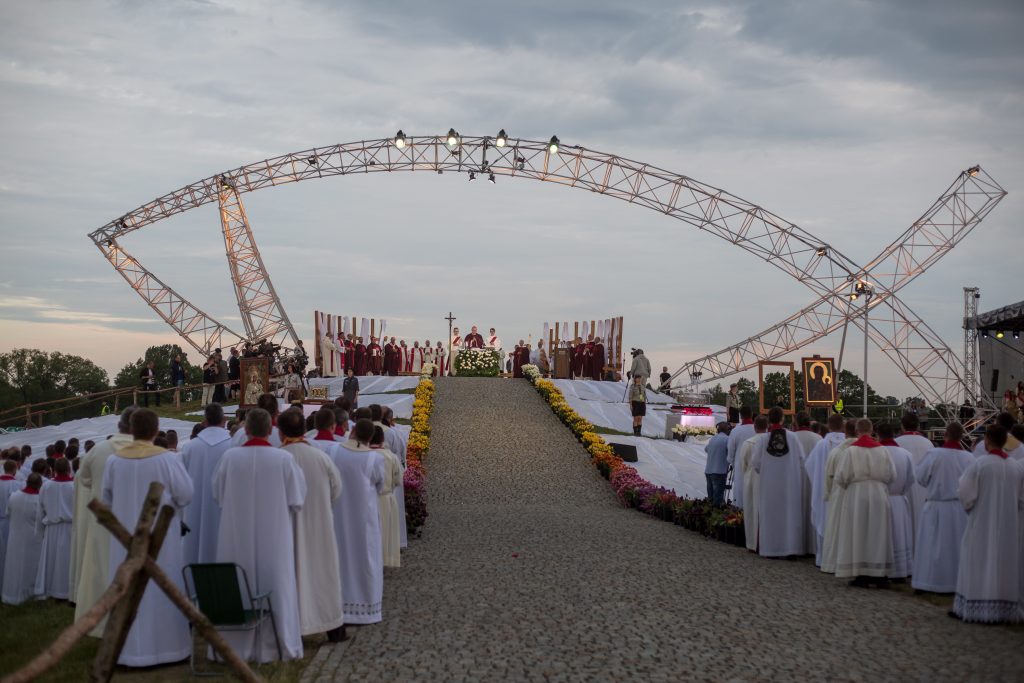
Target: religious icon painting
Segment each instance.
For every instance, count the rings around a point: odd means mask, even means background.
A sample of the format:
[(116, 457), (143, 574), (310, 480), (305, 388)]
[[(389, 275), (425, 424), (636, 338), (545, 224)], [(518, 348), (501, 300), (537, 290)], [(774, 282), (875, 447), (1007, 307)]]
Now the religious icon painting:
[(830, 406), (835, 403), (836, 395), (836, 382), (834, 374), (834, 359), (815, 356), (811, 358), (802, 358), (802, 364), (805, 401), (807, 406)]
[(270, 391), (269, 367), (267, 358), (261, 357), (254, 358), (242, 358), (240, 362), (240, 400), (239, 407), (256, 407), (259, 395)]

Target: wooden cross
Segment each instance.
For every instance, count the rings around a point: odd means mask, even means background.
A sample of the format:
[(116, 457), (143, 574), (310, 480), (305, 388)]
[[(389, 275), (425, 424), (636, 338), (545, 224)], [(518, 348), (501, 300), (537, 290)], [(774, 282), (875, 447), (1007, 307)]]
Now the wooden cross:
[[(449, 324), (448, 358), (448, 362), (451, 363), (452, 353), (452, 347), (451, 343), (453, 326), (453, 322), (457, 319), (452, 312), (449, 312), (448, 316), (444, 318)], [(439, 367), (438, 376), (443, 376), (444, 369)]]

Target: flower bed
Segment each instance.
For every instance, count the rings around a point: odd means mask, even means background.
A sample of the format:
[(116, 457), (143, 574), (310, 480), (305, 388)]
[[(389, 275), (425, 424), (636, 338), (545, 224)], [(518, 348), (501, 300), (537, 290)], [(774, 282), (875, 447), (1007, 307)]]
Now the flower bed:
[(457, 352), (454, 364), (456, 375), (462, 377), (497, 377), (500, 372), (500, 360), (497, 352), (491, 349), (467, 349)]
[(403, 479), (407, 530), (410, 535), (418, 532), (427, 518), (426, 474), (424, 462), (430, 443), (430, 430), (429, 419), (433, 406), (434, 383), (428, 379), (422, 379), (415, 389), (411, 421), (412, 425), (407, 444), (407, 466)]
[(745, 543), (742, 511), (730, 505), (715, 507), (706, 499), (693, 499), (677, 496), (674, 491), (656, 486), (642, 477), (636, 470), (622, 461), (588, 421), (578, 415), (569, 405), (562, 394), (552, 382), (541, 378), (536, 366), (523, 366), (524, 376), (530, 380), (562, 422), (571, 429), (590, 455), (592, 462), (604, 478), (608, 479), (619, 500), (624, 506), (636, 509), (644, 513), (676, 524), (728, 543), (744, 547)]

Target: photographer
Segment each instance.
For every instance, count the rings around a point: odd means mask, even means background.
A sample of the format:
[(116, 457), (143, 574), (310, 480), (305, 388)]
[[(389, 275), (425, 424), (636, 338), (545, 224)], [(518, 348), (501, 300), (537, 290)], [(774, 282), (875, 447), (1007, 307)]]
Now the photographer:
[(641, 377), (641, 386), (646, 384), (651, 375), (651, 365), (648, 359), (645, 357), (642, 349), (635, 348), (630, 351), (633, 358), (630, 375), (635, 381), (637, 377)]

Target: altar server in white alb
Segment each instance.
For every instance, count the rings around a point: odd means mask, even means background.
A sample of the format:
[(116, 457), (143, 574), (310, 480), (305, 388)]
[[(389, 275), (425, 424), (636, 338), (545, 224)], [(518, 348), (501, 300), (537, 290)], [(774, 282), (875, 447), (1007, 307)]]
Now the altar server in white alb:
[[(172, 505), (176, 511), (157, 558), (158, 565), (177, 587), (182, 590), (183, 549), (180, 533), (181, 510), (190, 502), (193, 490), (192, 483), (177, 454), (152, 444), (159, 427), (157, 414), (143, 407), (131, 413), (130, 424), (133, 441), (119, 449), (106, 463), (102, 485), (102, 499), (125, 528), (133, 530), (152, 481), (164, 485), (161, 505)], [(183, 660), (190, 655), (192, 642), (187, 619), (154, 582), (150, 581), (147, 585), (118, 661), (122, 666), (143, 667)], [(112, 537), (109, 545), (108, 586), (128, 551)]]
[(880, 442), (887, 450), (894, 467), (895, 477), (888, 485), (891, 527), (892, 566), (888, 575), (890, 579), (906, 579), (912, 573), (913, 551), (913, 520), (910, 499), (911, 491), (915, 481), (911, 454), (894, 440), (895, 429), (892, 424), (883, 422), (878, 425), (876, 429)]
[(384, 444), (398, 459), (401, 471), (398, 477), (391, 495), (395, 500), (398, 513), (398, 523), (400, 548), (406, 548), (408, 544), (407, 530), (405, 514), (404, 487), (404, 473), (407, 466), (407, 445), (404, 438), (394, 427), (394, 416), (393, 411), (390, 407), (370, 405), (371, 417), (375, 426), (380, 426), (384, 433)]
[(783, 409), (777, 406), (770, 409), (768, 416), (769, 425), (767, 433), (754, 444), (752, 464), (753, 468), (760, 476), (759, 527), (758, 554), (768, 557), (800, 556), (806, 553), (806, 534), (804, 526), (804, 457), (801, 444), (796, 435), (782, 427)]
[[(249, 439), (241, 446), (228, 449), (222, 457), (213, 479), (213, 494), (222, 509), (218, 538), (217, 561), (235, 563), (244, 569), (254, 593), (271, 592), (271, 602), (284, 661), (303, 657), (298, 604), (293, 525), (293, 512), (302, 507), (306, 494), (306, 483), (303, 473), (289, 452), (271, 445), (267, 438), (271, 432), (271, 415), (263, 408), (254, 408), (246, 414), (245, 431)], [(278, 658), (274, 634), (270, 628), (262, 630), (262, 642), (255, 642), (255, 632), (229, 632), (224, 634), (230, 645), (245, 659), (267, 662)]]
[(802, 447), (803, 459), (801, 465), (803, 477), (804, 528), (806, 536), (805, 544), (807, 553), (817, 553), (817, 535), (811, 518), (812, 496), (811, 482), (806, 469), (807, 462), (812, 451), (822, 440), (822, 436), (811, 430), (812, 420), (807, 412), (798, 412), (795, 417), (796, 428), (795, 433)]
[(16, 477), (18, 466), (16, 460), (3, 460), (3, 471), (0, 475), (0, 585), (2, 587), (7, 543), (10, 526), (10, 519), (8, 511), (8, 503), (11, 495), (16, 491), (21, 489), (23, 485)]
[(350, 434), (350, 440), (340, 444), (330, 455), (341, 475), (344, 494), (333, 504), (334, 524), (338, 548), (346, 624), (364, 624), (377, 623), (382, 620), (383, 564), (378, 499), (383, 489), (384, 471), (384, 458), (368, 446), (374, 431), (374, 424), (368, 419), (359, 419)]
[(1021, 543), (1024, 539), (1020, 512), (1024, 507), (1024, 465), (1010, 458), (1004, 448), (1008, 430), (998, 424), (988, 426), (984, 439), (988, 452), (971, 463), (959, 481), (958, 496), (968, 515), (968, 523), (962, 541), (953, 610), (953, 614), (965, 621), (989, 623), (1024, 621), (1024, 570)]
[(205, 408), (204, 415), (207, 426), (193, 439), (186, 443), (181, 452), (182, 462), (193, 481), (194, 487), (193, 499), (184, 512), (184, 519), (189, 531), (184, 538), (184, 555), (186, 564), (216, 562), (221, 510), (213, 495), (212, 479), (223, 455), (232, 445), (230, 432), (223, 427), (224, 415), (222, 405), (210, 402)]
[(402, 476), (402, 469), (398, 457), (384, 444), (384, 432), (382, 426), (375, 426), (369, 447), (384, 457), (384, 476), (378, 499), (378, 509), (381, 528), (383, 567), (400, 567), (400, 539), (398, 519), (398, 506), (393, 493)]
[[(1002, 450), (1007, 453), (1010, 460), (1024, 461), (1024, 444), (1013, 435), (1010, 431), (1014, 426), (1016, 422), (1012, 414), (1006, 412), (1002, 412), (996, 416), (995, 422), (1008, 431), (1007, 440)], [(977, 441), (972, 451), (973, 455), (980, 457), (988, 454), (988, 450), (984, 438)]]
[(740, 424), (734, 427), (729, 434), (727, 454), (727, 461), (733, 470), (733, 482), (731, 490), (732, 504), (743, 510), (745, 502), (743, 494), (744, 480), (744, 472), (740, 466), (739, 451), (741, 445), (755, 434), (752, 408), (748, 406), (742, 406), (739, 411), (740, 419)]
[[(118, 434), (97, 444), (83, 456), (75, 480), (75, 504), (72, 526), (72, 543), (74, 556), (71, 574), (71, 589), (75, 604), (75, 620), (80, 619), (95, 604), (109, 584), (110, 533), (86, 507), (91, 500), (100, 500), (106, 465), (116, 450), (132, 443), (130, 417), (137, 407), (128, 405), (121, 413), (118, 422)], [(99, 622), (90, 635), (97, 638), (102, 637), (105, 619)], [(129, 529), (135, 529), (133, 521)]]
[(40, 474), (34, 472), (29, 474), (22, 489), (12, 493), (8, 502), (9, 525), (8, 550), (5, 560), (2, 588), (0, 586), (0, 600), (6, 604), (19, 604), (36, 596), (35, 587), (42, 546), (42, 540), (36, 529), (40, 512), (39, 495), (43, 480)]
[(303, 636), (327, 632), (329, 641), (338, 642), (343, 638), (343, 606), (337, 546), (333, 523), (332, 505), (343, 493), (341, 478), (336, 467), (324, 451), (310, 444), (304, 436), (305, 417), (300, 409), (288, 409), (279, 416), (278, 425), (282, 438), (282, 448), (290, 453), (303, 474), (307, 487), (306, 496), (302, 507), (293, 513), (293, 533), (295, 541), (295, 567), (297, 583), (300, 630)]
[(835, 574), (837, 578), (852, 578), (850, 585), (864, 587), (871, 583), (881, 587), (888, 587), (888, 575), (892, 565), (891, 529), (888, 485), (895, 477), (895, 469), (887, 449), (870, 436), (874, 427), (869, 419), (863, 418), (856, 422), (858, 438), (837, 456), (833, 486), (846, 490), (842, 498), (836, 546)]
[(848, 420), (845, 425), (846, 438), (830, 452), (826, 460), (824, 478), (825, 484), (824, 501), (826, 505), (825, 531), (823, 535), (823, 542), (820, 568), (823, 572), (835, 574), (836, 564), (841, 513), (843, 508), (842, 501), (847, 489), (835, 485), (836, 468), (840, 461), (840, 457), (856, 438), (856, 420)]
[[(919, 431), (919, 419), (915, 414), (908, 412), (902, 417), (901, 421), (903, 432), (895, 439), (899, 446), (908, 451), (911, 455), (912, 463), (915, 467), (921, 463), (926, 455), (934, 449), (934, 444)], [(926, 488), (918, 483), (916, 479), (911, 488), (910, 500), (912, 512), (915, 540), (919, 529), (921, 513), (923, 509), (926, 497)]]
[(943, 447), (934, 448), (914, 469), (917, 482), (926, 488), (926, 499), (922, 509), (920, 523), (916, 533), (912, 585), (915, 589), (939, 593), (954, 593), (956, 586), (961, 542), (967, 522), (967, 516), (958, 497), (958, 481), (975, 458), (964, 450), (960, 442), (965, 431), (959, 423), (951, 423), (946, 429)]
[(768, 417), (760, 415), (753, 421), (754, 435), (741, 444), (738, 453), (739, 467), (743, 474), (743, 487), (745, 539), (748, 550), (758, 553), (759, 526), (760, 475), (753, 467), (753, 458), (759, 439), (764, 438), (768, 425)]
[(844, 428), (845, 420), (841, 414), (833, 413), (828, 418), (828, 432), (809, 452), (804, 464), (808, 477), (810, 492), (810, 522), (815, 533), (815, 563), (820, 568), (823, 550), (827, 504), (824, 499), (825, 479), (825, 465), (832, 450), (846, 439)]
[(44, 483), (39, 496), (40, 510), (36, 533), (43, 538), (39, 569), (37, 573), (35, 595), (65, 600), (69, 598), (70, 584), (72, 515), (74, 503), (74, 486), (70, 462), (65, 458), (58, 458), (54, 464), (55, 475), (53, 479)]

